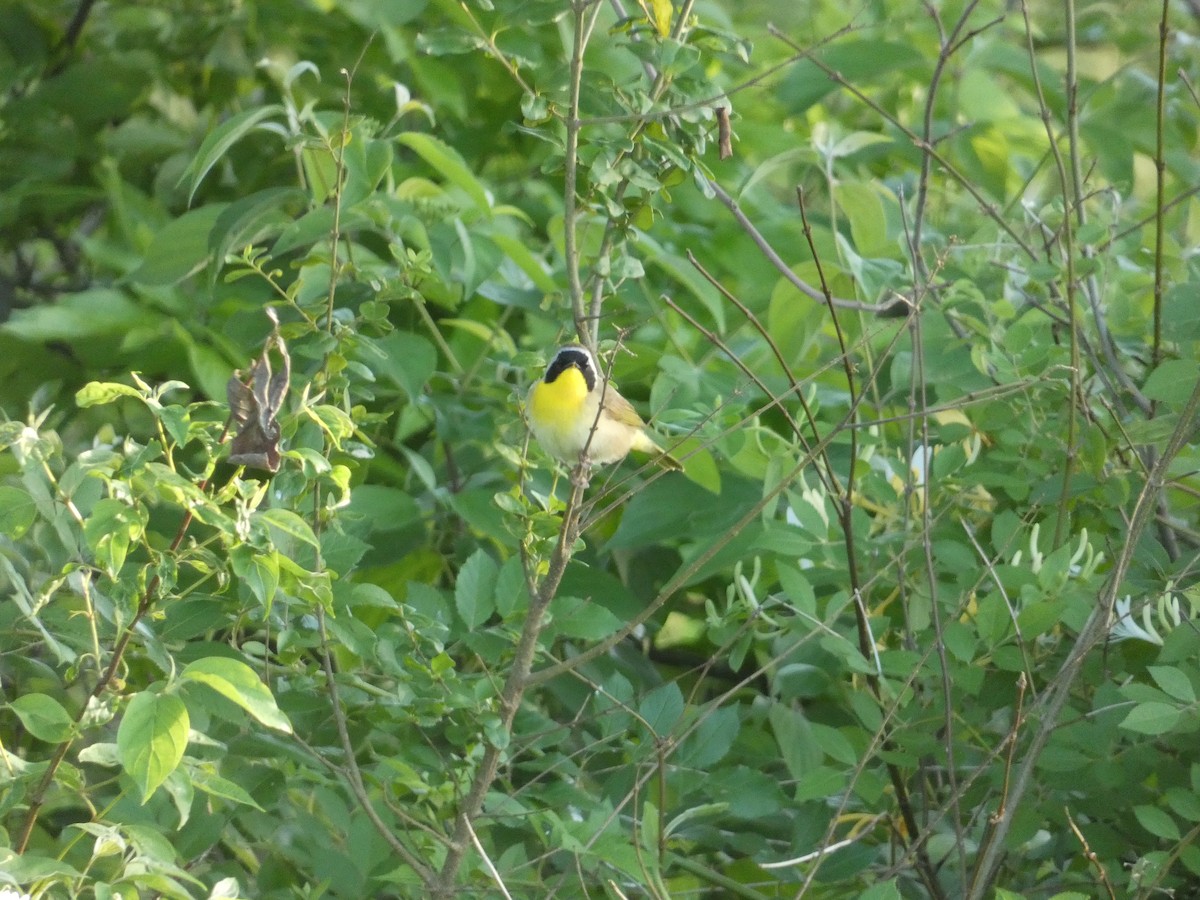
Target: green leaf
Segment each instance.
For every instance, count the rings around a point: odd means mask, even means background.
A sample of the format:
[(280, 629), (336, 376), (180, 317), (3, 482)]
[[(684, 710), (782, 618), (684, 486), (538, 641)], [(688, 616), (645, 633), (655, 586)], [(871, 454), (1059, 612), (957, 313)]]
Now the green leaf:
[(0, 486), (0, 532), (15, 540), (19, 539), (25, 534), (36, 518), (36, 504), (31, 496), (19, 488), (8, 486)]
[(531, 253), (525, 242), (515, 237), (501, 233), (490, 235), (496, 245), (502, 249), (543, 294), (554, 294), (561, 288), (549, 273), (545, 264)]
[(215, 284), (218, 275), (229, 256), (239, 254), (247, 247), (262, 244), (275, 234), (282, 234), (285, 229), (293, 224), (293, 211), (303, 210), (309, 199), (304, 192), (294, 187), (273, 187), (256, 192), (224, 207), (206, 236), (206, 253), (210, 254), (213, 262), (210, 283)]
[(491, 204), (485, 189), (476, 178), (457, 150), (431, 135), (415, 132), (405, 132), (397, 136), (397, 142), (412, 149), (428, 164), (440, 173), (446, 180), (462, 189), (470, 196), (479, 212), (491, 215)]
[(1174, 813), (1192, 822), (1200, 822), (1200, 797), (1188, 788), (1181, 786), (1171, 787), (1165, 794), (1164, 797), (1168, 805)]
[(902, 896), (895, 878), (886, 882), (880, 883), (873, 885), (858, 895), (859, 900), (901, 900)]
[(29, 341), (51, 341), (60, 340), (75, 343), (112, 335), (126, 333), (136, 328), (143, 328), (153, 323), (155, 318), (148, 310), (134, 303), (122, 292), (104, 287), (67, 295), (55, 303), (44, 303), (25, 309), (15, 310), (9, 320), (1, 326), (2, 330)]
[(105, 498), (97, 501), (83, 525), (84, 536), (97, 561), (114, 580), (119, 574), (131, 546), (140, 540), (144, 532), (146, 521), (145, 511), (140, 508), (131, 507), (124, 502), (113, 498)]
[(474, 629), (485, 623), (495, 610), (495, 587), (498, 571), (496, 564), (484, 550), (478, 548), (460, 569), (455, 586), (455, 604), (458, 612), (468, 629)]
[(1195, 359), (1179, 359), (1165, 361), (1151, 372), (1143, 387), (1143, 392), (1147, 399), (1169, 403), (1182, 403), (1186, 401), (1195, 387), (1200, 371), (1200, 366)]
[[(11, 849), (0, 849), (0, 868), (8, 878), (19, 884), (27, 884), (40, 880), (57, 878), (68, 879), (83, 879), (85, 876), (75, 868), (60, 860), (31, 853), (15, 854)], [(16, 898), (30, 895), (15, 894)]]
[(527, 608), (530, 599), (522, 562), (519, 556), (511, 556), (498, 570), (494, 593), (496, 604), (496, 610), (505, 620), (515, 615), (522, 615)]
[(638, 708), (639, 714), (654, 736), (662, 737), (669, 733), (683, 715), (685, 705), (681, 690), (675, 682), (671, 682), (654, 689), (643, 698)]
[(855, 247), (863, 256), (871, 256), (882, 252), (887, 242), (887, 221), (882, 200), (878, 190), (873, 184), (859, 181), (849, 181), (838, 185), (836, 196), (838, 205), (846, 213)]
[(306, 247), (323, 240), (327, 240), (335, 220), (335, 210), (330, 206), (320, 206), (307, 212), (295, 220), (281, 231), (277, 239), (270, 249), (271, 256), (278, 256), (289, 252), (299, 247)]
[[(319, 543), (312, 529), (305, 520), (292, 511), (275, 507), (256, 512), (253, 516), (253, 520), (264, 524), (280, 534), (317, 548)], [(274, 543), (279, 546), (279, 535), (273, 535)]]
[(192, 774), (192, 782), (195, 788), (209, 795), (222, 798), (241, 805), (250, 806), (263, 812), (263, 809), (246, 790), (234, 782), (203, 769), (196, 769)]
[(553, 609), (554, 615), (553, 628), (557, 634), (572, 638), (591, 641), (597, 641), (617, 631), (623, 624), (622, 620), (601, 604), (594, 600), (571, 597), (560, 597), (555, 600)]
[(208, 134), (195, 156), (184, 171), (179, 181), (180, 185), (190, 178), (187, 201), (190, 204), (200, 184), (211, 169), (232, 146), (262, 122), (276, 115), (284, 112), (283, 107), (277, 104), (271, 104), (246, 110), (232, 116)]
[(163, 695), (144, 692), (133, 695), (118, 730), (117, 743), (122, 765), (126, 772), (135, 781), (144, 804), (178, 765), (187, 746), (190, 723), (186, 708), (179, 698), (170, 694)]
[(1175, 699), (1189, 705), (1196, 702), (1196, 695), (1192, 684), (1188, 676), (1177, 668), (1169, 666), (1149, 666), (1148, 671), (1154, 680), (1163, 691)]
[(699, 767), (706, 767), (717, 763), (728, 754), (741, 729), (740, 717), (737, 708), (730, 706), (716, 708), (705, 714), (697, 728), (685, 739), (677, 755), (681, 765)]
[(132, 386), (118, 383), (102, 382), (90, 382), (77, 391), (75, 398), (76, 405), (83, 408), (111, 403), (123, 398), (131, 398), (143, 400), (142, 393)]
[(176, 284), (200, 270), (208, 263), (210, 256), (209, 236), (215, 222), (227, 204), (209, 204), (187, 212), (160, 228), (145, 253), (141, 265), (129, 275), (130, 280), (144, 285), (167, 286)]
[(823, 753), (813, 734), (809, 723), (801, 712), (777, 704), (770, 707), (769, 718), (782, 759), (792, 777), (798, 780), (817, 768), (822, 761)]
[(437, 367), (437, 353), (432, 343), (422, 336), (407, 332), (397, 331), (375, 343), (384, 354), (382, 358), (374, 357), (364, 360), (376, 371), (403, 389), (410, 399), (415, 402), (421, 397)]
[(1155, 806), (1145, 805), (1134, 806), (1134, 814), (1139, 824), (1154, 836), (1171, 841), (1178, 841), (1181, 837), (1177, 824), (1169, 814)]
[(1168, 290), (1162, 306), (1162, 326), (1164, 334), (1170, 334), (1173, 341), (1195, 340), (1200, 338), (1200, 311), (1193, 299), (1200, 294), (1200, 282), (1187, 282), (1175, 285)]
[(689, 822), (697, 819), (720, 816), (727, 812), (729, 806), (727, 802), (703, 804), (689, 808), (674, 817), (667, 825), (664, 831), (664, 836), (669, 837), (678, 831)]
[(656, 806), (651, 801), (646, 801), (643, 806), (642, 817), (639, 829), (639, 834), (642, 846), (650, 863), (652, 877), (656, 872), (656, 863), (658, 855), (660, 817)]
[(61, 743), (71, 738), (74, 730), (74, 721), (58, 701), (48, 695), (39, 693), (21, 695), (8, 705), (16, 713), (22, 724), (35, 738), (48, 743)]
[(1120, 724), (1123, 728), (1143, 734), (1156, 735), (1165, 733), (1173, 729), (1181, 717), (1181, 711), (1173, 705), (1154, 701), (1148, 701), (1136, 705)]
[(248, 545), (243, 544), (234, 548), (230, 555), (230, 561), (235, 574), (243, 581), (267, 612), (270, 612), (279, 583), (280, 573), (278, 560), (274, 553), (263, 553)]
[(250, 667), (241, 661), (224, 657), (206, 657), (190, 663), (181, 674), (181, 678), (204, 684), (236, 704), (264, 725), (286, 733), (292, 733), (292, 726), (286, 715), (280, 711), (270, 690)]

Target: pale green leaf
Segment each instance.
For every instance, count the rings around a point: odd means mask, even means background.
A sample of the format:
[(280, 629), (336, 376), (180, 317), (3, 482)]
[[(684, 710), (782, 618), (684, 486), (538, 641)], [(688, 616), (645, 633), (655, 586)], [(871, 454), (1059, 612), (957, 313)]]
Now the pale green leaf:
[(285, 509), (272, 507), (255, 513), (253, 518), (281, 534), (314, 547), (318, 547), (318, 541), (311, 527), (298, 514)]
[(457, 150), (431, 135), (415, 132), (407, 132), (397, 136), (396, 140), (414, 151), (428, 164), (442, 175), (446, 180), (460, 188), (470, 196), (479, 211), (490, 215), (491, 204), (486, 190), (469, 168)]
[(1143, 734), (1158, 735), (1169, 731), (1175, 727), (1181, 716), (1180, 710), (1174, 706), (1163, 702), (1147, 701), (1136, 705), (1120, 724), (1123, 728)]
[(57, 700), (43, 693), (29, 693), (16, 698), (9, 706), (17, 715), (25, 729), (37, 739), (50, 743), (60, 743), (70, 739), (74, 726), (73, 719)]
[(190, 663), (181, 674), (181, 678), (204, 684), (236, 704), (264, 725), (288, 733), (292, 733), (292, 726), (286, 715), (280, 711), (270, 690), (250, 667), (241, 661), (225, 657), (206, 657)]
[(106, 382), (90, 382), (78, 390), (75, 397), (76, 405), (83, 408), (111, 403), (122, 398), (143, 399), (142, 394), (135, 388), (125, 384)]
[(1172, 817), (1163, 810), (1155, 806), (1147, 805), (1139, 805), (1134, 807), (1134, 815), (1141, 826), (1156, 837), (1171, 841), (1179, 841), (1181, 836), (1178, 826)]
[(243, 137), (264, 121), (283, 112), (283, 107), (276, 103), (263, 106), (257, 106), (232, 116), (208, 134), (195, 156), (184, 171), (179, 183), (190, 180), (188, 192), (188, 204), (192, 200), (198, 187), (212, 167)]
[(179, 764), (187, 745), (190, 720), (184, 703), (174, 695), (161, 695), (145, 692), (135, 695), (130, 702), (118, 730), (117, 740), (122, 766), (138, 787), (143, 804)]
[(1180, 669), (1170, 666), (1151, 666), (1147, 669), (1154, 680), (1162, 690), (1173, 698), (1189, 705), (1195, 703), (1196, 699), (1195, 691), (1190, 679)]

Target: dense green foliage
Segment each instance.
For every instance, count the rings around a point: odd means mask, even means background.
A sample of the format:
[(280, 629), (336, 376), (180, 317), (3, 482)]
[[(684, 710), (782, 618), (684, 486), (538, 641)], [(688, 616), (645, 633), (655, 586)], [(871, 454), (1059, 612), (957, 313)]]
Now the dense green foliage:
[[(1197, 245), (1200, 241), (1197, 19), (1181, 4), (955, 2), (783, 3), (393, 0), (13, 2), (0, 9), (0, 409), (0, 882), (33, 897), (1033, 897), (1190, 895), (1200, 883), (1200, 653)], [(554, 347), (578, 334), (598, 344), (617, 381), (688, 468), (665, 474), (637, 459), (590, 473), (558, 470), (527, 438), (521, 399)], [(261, 443), (233, 449), (227, 381), (237, 369), (234, 410)], [(290, 382), (275, 411), (266, 365)], [(263, 469), (279, 427), (280, 470)], [(720, 152), (727, 108), (733, 154)]]

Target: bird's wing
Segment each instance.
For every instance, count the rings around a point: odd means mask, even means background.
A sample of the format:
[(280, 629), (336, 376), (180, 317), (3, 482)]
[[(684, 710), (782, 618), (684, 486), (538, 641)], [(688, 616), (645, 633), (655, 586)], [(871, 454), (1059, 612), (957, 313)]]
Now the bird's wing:
[(609, 385), (604, 395), (603, 405), (605, 409), (613, 419), (628, 426), (636, 428), (643, 428), (645, 423), (634, 408), (616, 389)]

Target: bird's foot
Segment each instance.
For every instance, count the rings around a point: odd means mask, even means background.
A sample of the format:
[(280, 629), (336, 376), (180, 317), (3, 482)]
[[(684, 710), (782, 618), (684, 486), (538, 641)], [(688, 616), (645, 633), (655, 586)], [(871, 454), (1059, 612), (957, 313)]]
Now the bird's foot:
[(582, 455), (578, 465), (572, 469), (570, 477), (571, 484), (575, 487), (580, 488), (586, 488), (590, 480), (590, 475), (592, 464), (586, 455)]

